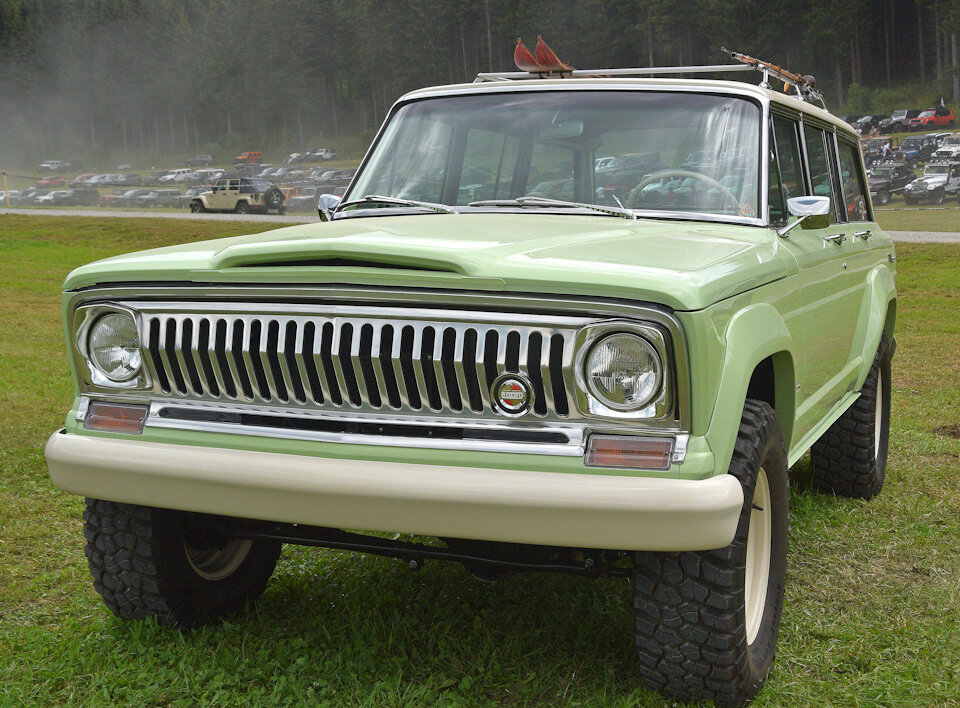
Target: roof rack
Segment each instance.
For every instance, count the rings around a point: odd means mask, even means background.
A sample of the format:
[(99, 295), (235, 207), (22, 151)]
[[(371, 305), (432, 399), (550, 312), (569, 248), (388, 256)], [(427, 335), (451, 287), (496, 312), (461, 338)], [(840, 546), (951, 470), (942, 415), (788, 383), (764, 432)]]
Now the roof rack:
[(813, 77), (797, 75), (771, 63), (722, 48), (721, 52), (742, 63), (736, 64), (620, 68), (586, 69), (566, 69), (555, 71), (531, 71), (485, 72), (478, 73), (474, 83), (554, 78), (600, 78), (634, 76), (725, 73), (730, 72), (759, 71), (764, 75), (760, 84), (761, 88), (771, 88), (769, 81), (771, 77), (775, 80), (783, 82), (785, 91), (792, 88), (796, 98), (817, 105), (824, 110), (827, 110), (822, 94), (815, 88), (815, 81)]

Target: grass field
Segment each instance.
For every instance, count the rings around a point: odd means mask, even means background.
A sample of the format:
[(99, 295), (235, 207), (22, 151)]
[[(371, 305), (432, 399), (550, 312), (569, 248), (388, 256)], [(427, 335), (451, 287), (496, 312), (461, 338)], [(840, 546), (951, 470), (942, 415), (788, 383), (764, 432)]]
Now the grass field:
[[(661, 706), (666, 703), (640, 686), (633, 653), (629, 586), (622, 580), (593, 581), (555, 576), (520, 576), (492, 585), (480, 582), (455, 565), (429, 563), (417, 574), (396, 561), (346, 553), (288, 547), (262, 601), (231, 621), (186, 634), (149, 623), (124, 623), (111, 616), (92, 589), (82, 548), (81, 500), (57, 491), (48, 480), (41, 449), (48, 434), (61, 425), (71, 397), (59, 315), (59, 286), (69, 269), (89, 260), (139, 248), (272, 228), (266, 224), (0, 216), (0, 586), (0, 706), (221, 706), (304, 705), (384, 706), (539, 705)], [(787, 594), (779, 652), (771, 678), (756, 706), (935, 706), (960, 705), (960, 440), (933, 431), (960, 423), (960, 246), (899, 246), (900, 303), (888, 480), (883, 494), (871, 503), (825, 497), (810, 491), (808, 463), (794, 467)]]
[(885, 230), (906, 231), (960, 232), (960, 208), (949, 204), (944, 208), (903, 208), (903, 203), (899, 202), (884, 208), (875, 210), (877, 221)]

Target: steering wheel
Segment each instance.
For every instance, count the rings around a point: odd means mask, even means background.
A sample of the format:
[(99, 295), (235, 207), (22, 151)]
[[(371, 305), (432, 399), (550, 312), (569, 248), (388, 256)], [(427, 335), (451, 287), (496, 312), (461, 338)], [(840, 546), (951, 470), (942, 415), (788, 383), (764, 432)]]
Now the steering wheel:
[(631, 190), (627, 196), (625, 206), (629, 208), (639, 208), (638, 203), (641, 191), (652, 182), (667, 176), (675, 176), (683, 178), (692, 178), (700, 180), (717, 189), (722, 193), (725, 199), (732, 202), (737, 210), (738, 214), (743, 214), (741, 202), (737, 198), (727, 187), (715, 179), (699, 172), (677, 169), (666, 169), (651, 174), (646, 177)]

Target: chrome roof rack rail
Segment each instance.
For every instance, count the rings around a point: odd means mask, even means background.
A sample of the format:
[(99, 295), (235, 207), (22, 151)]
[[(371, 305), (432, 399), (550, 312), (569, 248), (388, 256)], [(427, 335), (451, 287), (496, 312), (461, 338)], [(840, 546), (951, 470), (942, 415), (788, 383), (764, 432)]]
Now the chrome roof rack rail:
[(499, 72), (486, 72), (478, 73), (474, 83), (532, 79), (551, 78), (601, 78), (623, 76), (639, 76), (681, 74), (716, 73), (751, 71), (754, 67), (744, 64), (723, 64), (718, 65), (669, 66), (661, 67), (616, 68), (594, 69), (577, 69), (559, 72), (529, 72), (521, 71)]

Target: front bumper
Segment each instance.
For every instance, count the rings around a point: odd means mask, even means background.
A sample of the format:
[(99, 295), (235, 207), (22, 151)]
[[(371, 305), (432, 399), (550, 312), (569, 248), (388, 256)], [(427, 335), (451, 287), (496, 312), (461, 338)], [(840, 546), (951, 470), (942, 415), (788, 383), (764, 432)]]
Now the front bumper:
[(703, 550), (727, 546), (734, 537), (744, 499), (739, 481), (729, 475), (692, 480), (433, 465), (331, 458), (97, 437), (58, 432), (51, 436), (44, 451), (54, 484), (65, 491), (85, 496), (158, 507), (271, 521), (376, 531), (581, 548), (666, 551)]

